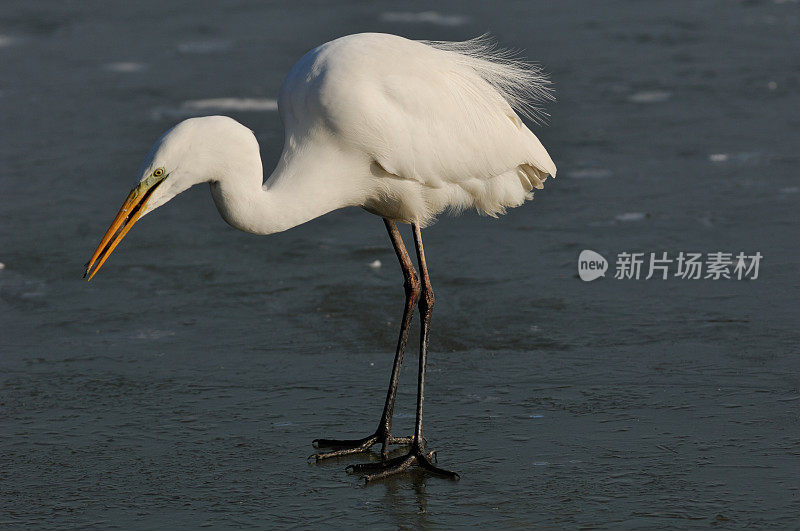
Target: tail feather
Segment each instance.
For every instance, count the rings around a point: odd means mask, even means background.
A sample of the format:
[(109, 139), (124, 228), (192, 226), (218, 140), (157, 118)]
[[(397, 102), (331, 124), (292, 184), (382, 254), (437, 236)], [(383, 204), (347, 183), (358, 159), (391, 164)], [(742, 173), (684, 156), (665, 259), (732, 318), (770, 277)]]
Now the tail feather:
[(528, 180), (532, 188), (540, 189), (544, 189), (544, 182), (547, 178), (547, 173), (527, 164), (519, 165), (520, 170), (524, 173)]

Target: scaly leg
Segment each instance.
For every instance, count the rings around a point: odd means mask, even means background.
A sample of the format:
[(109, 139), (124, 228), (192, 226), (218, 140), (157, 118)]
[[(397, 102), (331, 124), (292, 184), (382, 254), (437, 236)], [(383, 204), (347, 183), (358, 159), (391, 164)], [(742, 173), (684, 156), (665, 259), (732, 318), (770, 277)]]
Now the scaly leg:
[(426, 364), (430, 322), (434, 303), (434, 295), (426, 265), (420, 229), (418, 225), (413, 225), (414, 237), (422, 284), (422, 289), (419, 305), (421, 320), (420, 348), (418, 382), (416, 420), (415, 431), (409, 452), (407, 454), (382, 463), (373, 463), (350, 465), (347, 469), (354, 473), (365, 473), (364, 478), (367, 482), (387, 477), (404, 471), (416, 464), (431, 473), (452, 479), (459, 479), (459, 474), (440, 468), (433, 463), (435, 453), (426, 451), (423, 436), (423, 411)]
[(317, 439), (311, 443), (317, 448), (335, 448), (329, 452), (322, 452), (309, 456), (317, 461), (327, 458), (366, 452), (377, 443), (381, 443), (381, 454), (384, 461), (388, 456), (388, 445), (393, 444), (412, 444), (413, 437), (396, 438), (391, 435), (392, 419), (402, 361), (415, 305), (420, 297), (420, 282), (412, 262), (403, 242), (401, 235), (394, 221), (384, 219), (385, 224), (401, 267), (405, 279), (404, 284), (406, 297), (400, 332), (392, 371), (385, 404), (378, 428), (374, 434), (363, 439), (351, 440)]

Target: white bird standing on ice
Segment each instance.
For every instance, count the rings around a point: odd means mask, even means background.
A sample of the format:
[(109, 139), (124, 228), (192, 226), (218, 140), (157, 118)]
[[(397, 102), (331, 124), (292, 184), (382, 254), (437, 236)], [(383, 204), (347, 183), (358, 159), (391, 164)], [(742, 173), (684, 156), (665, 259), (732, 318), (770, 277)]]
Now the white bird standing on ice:
[[(455, 478), (459, 475), (437, 467), (425, 447), (422, 429), (426, 355), (434, 297), (426, 264), (420, 231), (442, 211), (474, 208), (493, 217), (532, 198), (532, 188), (541, 189), (548, 175), (556, 176), (556, 168), (542, 144), (518, 116), (534, 117), (541, 102), (551, 98), (548, 81), (537, 68), (512, 59), (483, 38), (462, 42), (420, 42), (385, 34), (357, 34), (336, 39), (305, 54), (290, 71), (280, 90), (279, 109), (286, 133), (280, 161), (265, 182), (258, 144), (251, 130), (228, 117), (214, 116), (187, 119), (166, 132), (149, 151), (141, 167), (139, 184), (132, 190), (86, 267), (90, 280), (137, 220), (195, 184), (210, 183), (212, 197), (223, 219), (236, 229), (263, 235), (283, 231), (342, 207), (359, 206), (383, 219), (405, 277), (405, 304), (401, 329), (384, 410), (375, 434), (358, 440), (316, 439), (313, 445), (335, 450), (312, 455), (316, 460), (364, 452), (380, 442), (382, 461), (347, 467), (369, 481), (403, 471), (415, 464), (437, 475)], [(420, 349), (415, 433), (400, 439), (391, 434), (392, 416), (401, 364), (414, 307), (418, 304), (421, 320)], [(395, 222), (412, 224), (419, 271), (418, 276)], [(389, 444), (409, 444), (408, 454), (388, 460)]]

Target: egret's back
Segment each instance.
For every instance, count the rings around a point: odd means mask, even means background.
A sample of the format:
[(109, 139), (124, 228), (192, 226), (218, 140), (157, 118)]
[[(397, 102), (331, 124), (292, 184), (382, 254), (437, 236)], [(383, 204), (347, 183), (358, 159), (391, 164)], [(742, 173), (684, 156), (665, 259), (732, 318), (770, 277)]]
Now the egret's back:
[(531, 188), (539, 188), (548, 174), (555, 176), (556, 168), (542, 144), (520, 119), (519, 114), (532, 116), (549, 94), (547, 81), (536, 69), (511, 60), (501, 51), (495, 51), (484, 39), (458, 43), (420, 42), (383, 34), (360, 34), (339, 38), (306, 54), (291, 71), (281, 91), (280, 108), (286, 128), (286, 148), (313, 151), (315, 147), (301, 146), (309, 138), (321, 139), (308, 142), (310, 146), (334, 143), (343, 157), (362, 161), (363, 175), (349, 178), (361, 205), (382, 217), (425, 224), (445, 208), (461, 209), (473, 206), (485, 214), (496, 215), (531, 198)]

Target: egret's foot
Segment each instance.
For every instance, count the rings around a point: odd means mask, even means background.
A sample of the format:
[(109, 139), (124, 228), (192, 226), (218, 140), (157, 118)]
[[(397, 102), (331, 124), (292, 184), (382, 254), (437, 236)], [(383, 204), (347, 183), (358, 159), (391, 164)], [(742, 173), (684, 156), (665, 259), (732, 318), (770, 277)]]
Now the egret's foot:
[(315, 439), (311, 444), (316, 448), (329, 448), (333, 449), (332, 451), (316, 453), (309, 456), (309, 460), (313, 459), (317, 462), (327, 458), (338, 457), (355, 454), (369, 452), (373, 445), (380, 443), (382, 447), (381, 454), (383, 459), (388, 458), (388, 445), (410, 445), (413, 441), (413, 437), (394, 437), (390, 435), (377, 433), (361, 439), (353, 440), (323, 439)]
[(435, 452), (425, 452), (418, 444), (413, 444), (411, 450), (405, 455), (380, 462), (349, 465), (346, 469), (351, 474), (361, 474), (366, 483), (388, 477), (406, 471), (415, 464), (425, 471), (438, 476), (455, 480), (461, 478), (457, 473), (443, 469), (435, 465), (436, 456)]

